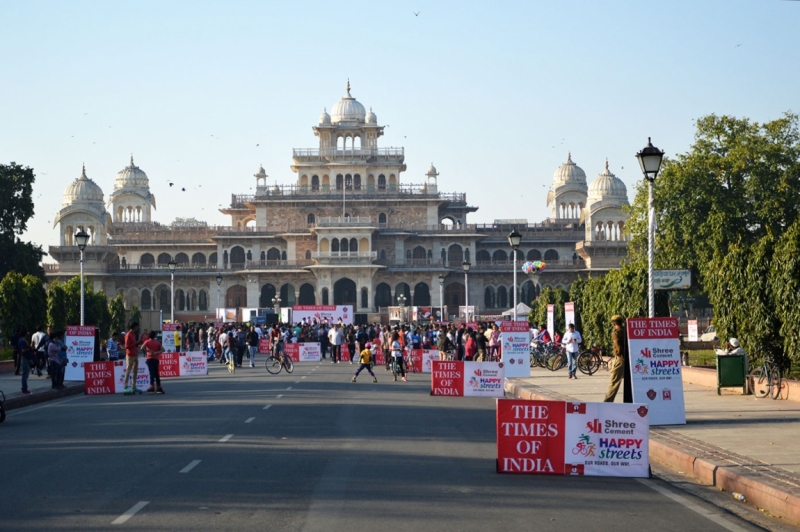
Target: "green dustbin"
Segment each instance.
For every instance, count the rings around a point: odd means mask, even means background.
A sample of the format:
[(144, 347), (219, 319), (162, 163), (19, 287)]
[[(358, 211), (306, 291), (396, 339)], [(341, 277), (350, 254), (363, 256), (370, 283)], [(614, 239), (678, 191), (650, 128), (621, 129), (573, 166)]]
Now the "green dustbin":
[(717, 391), (720, 396), (722, 387), (737, 387), (741, 386), (743, 389), (743, 394), (747, 394), (745, 359), (744, 355), (717, 355), (716, 359), (717, 377)]

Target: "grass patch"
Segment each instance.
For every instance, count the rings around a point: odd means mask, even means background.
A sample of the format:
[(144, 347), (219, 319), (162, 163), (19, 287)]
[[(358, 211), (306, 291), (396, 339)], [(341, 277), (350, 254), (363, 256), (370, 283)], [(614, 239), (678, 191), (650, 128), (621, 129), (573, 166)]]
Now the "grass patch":
[(13, 358), (13, 353), (12, 349), (10, 347), (6, 348), (0, 348), (0, 361), (7, 360), (12, 360)]
[(689, 364), (692, 366), (716, 366), (716, 354), (714, 350), (695, 350), (693, 351), (688, 351), (689, 355)]

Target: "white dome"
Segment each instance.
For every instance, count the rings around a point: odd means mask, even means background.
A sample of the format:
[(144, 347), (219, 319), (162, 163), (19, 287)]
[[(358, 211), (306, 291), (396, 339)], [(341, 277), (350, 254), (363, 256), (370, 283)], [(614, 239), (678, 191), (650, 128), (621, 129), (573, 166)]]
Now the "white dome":
[(331, 125), (331, 118), (329, 114), (327, 112), (325, 108), (323, 112), (320, 116), (319, 121), (319, 125)]
[(263, 169), (263, 165), (260, 165), (256, 174), (253, 175), (256, 177), (267, 177), (267, 175), (264, 168)]
[(438, 173), (436, 169), (433, 164), (432, 162), (426, 173), (426, 175), (433, 176), (438, 175)]
[(371, 107), (369, 112), (366, 116), (366, 123), (369, 124), (377, 124), (377, 117), (373, 112)]
[(589, 199), (596, 200), (607, 198), (615, 198), (623, 200), (627, 204), (627, 189), (624, 183), (612, 173), (610, 171), (608, 165), (608, 161), (606, 161), (604, 170), (589, 186)]
[(348, 80), (347, 87), (347, 95), (334, 105), (331, 113), (332, 123), (337, 124), (341, 122), (351, 122), (364, 123), (366, 114), (366, 111), (363, 105), (350, 95), (350, 85)]
[(71, 183), (65, 190), (63, 196), (63, 205), (67, 205), (80, 202), (85, 203), (99, 202), (102, 206), (104, 195), (102, 189), (92, 180), (87, 177), (85, 171), (85, 166), (83, 166), (81, 176)]
[(568, 155), (568, 160), (564, 163), (555, 171), (553, 176), (554, 184), (557, 185), (571, 183), (577, 183), (586, 184), (586, 175), (584, 171), (571, 160), (571, 152)]
[(149, 180), (145, 172), (134, 164), (133, 156), (131, 156), (130, 164), (117, 174), (114, 187), (114, 192), (125, 189), (149, 189)]

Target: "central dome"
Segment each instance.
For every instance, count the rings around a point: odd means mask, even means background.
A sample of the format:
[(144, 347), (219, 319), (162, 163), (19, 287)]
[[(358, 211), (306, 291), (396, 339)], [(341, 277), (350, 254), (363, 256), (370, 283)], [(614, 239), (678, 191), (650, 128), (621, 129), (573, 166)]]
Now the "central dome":
[(138, 188), (149, 188), (149, 180), (145, 172), (134, 164), (133, 156), (131, 156), (130, 164), (117, 174), (114, 187), (114, 191), (125, 189)]
[(350, 85), (348, 79), (347, 88), (347, 95), (333, 106), (331, 116), (331, 122), (334, 124), (345, 122), (365, 123), (366, 112), (365, 107), (350, 95)]
[(555, 185), (570, 183), (575, 183), (586, 184), (586, 175), (584, 171), (571, 160), (571, 152), (568, 155), (568, 160), (559, 167), (554, 173), (553, 179)]
[(613, 198), (627, 203), (627, 189), (624, 183), (609, 170), (608, 161), (606, 160), (604, 171), (589, 185), (589, 198), (593, 200), (597, 200)]
[(65, 190), (63, 196), (63, 204), (66, 205), (78, 202), (84, 203), (95, 202), (103, 203), (103, 193), (101, 188), (92, 180), (86, 177), (85, 166), (82, 169), (81, 176), (71, 183)]

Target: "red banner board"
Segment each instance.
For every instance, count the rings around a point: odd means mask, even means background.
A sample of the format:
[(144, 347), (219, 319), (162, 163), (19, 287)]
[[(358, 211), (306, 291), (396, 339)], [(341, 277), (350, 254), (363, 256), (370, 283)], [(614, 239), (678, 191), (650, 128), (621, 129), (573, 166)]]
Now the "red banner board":
[(433, 361), (432, 366), (431, 395), (446, 396), (464, 396), (464, 362), (458, 361)]
[(266, 354), (271, 353), (269, 337), (265, 336), (266, 337), (262, 337), (259, 341), (259, 345), (258, 346), (260, 355), (261, 354)]
[(512, 473), (564, 474), (564, 442), (565, 402), (552, 401), (498, 400), (496, 413), (497, 435), (497, 472)]

